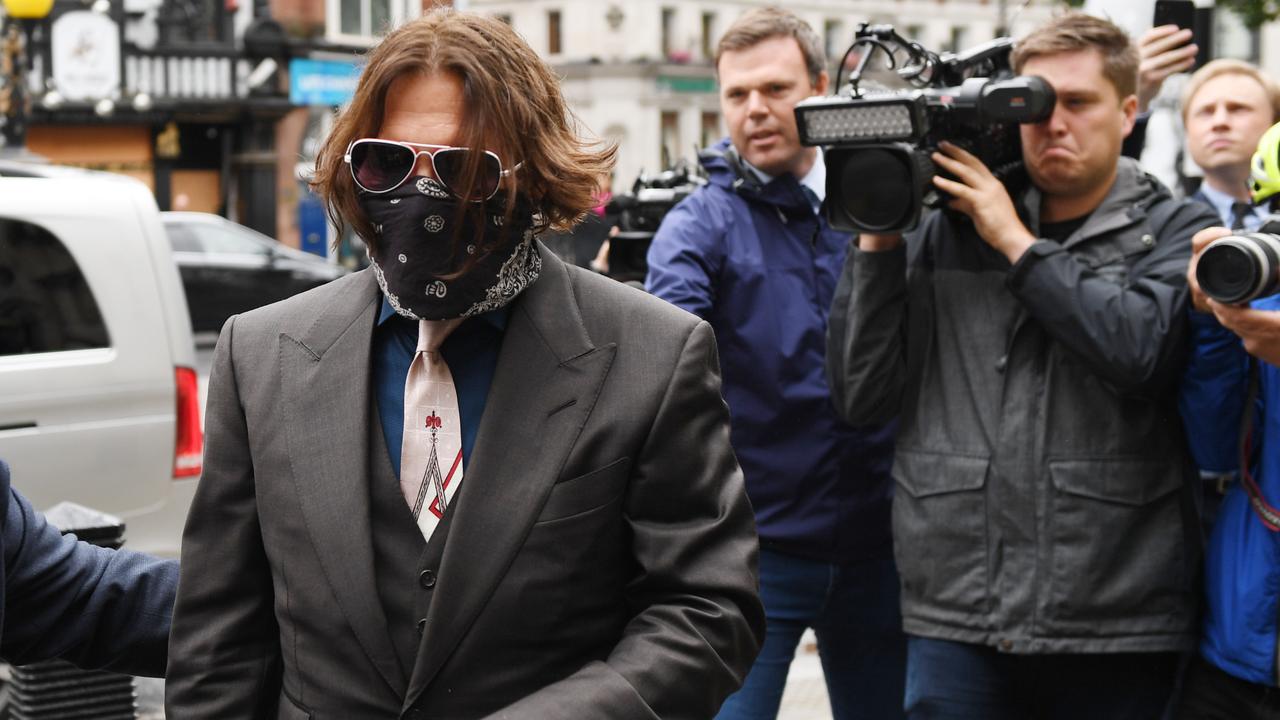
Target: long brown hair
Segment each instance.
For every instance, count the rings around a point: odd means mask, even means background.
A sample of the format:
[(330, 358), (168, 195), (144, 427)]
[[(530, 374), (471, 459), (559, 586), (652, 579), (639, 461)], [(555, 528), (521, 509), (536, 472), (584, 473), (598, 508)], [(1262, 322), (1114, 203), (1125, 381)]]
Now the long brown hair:
[[(466, 117), (461, 119), (458, 146), (497, 149), (506, 169), (523, 163), (506, 188), (508, 210), (519, 192), (532, 201), (541, 226), (561, 230), (570, 228), (597, 203), (598, 176), (611, 170), (617, 151), (615, 144), (601, 145), (580, 136), (580, 123), (565, 104), (558, 78), (509, 25), (494, 18), (439, 8), (392, 31), (370, 52), (350, 105), (341, 113), (318, 155), (313, 188), (324, 199), (330, 217), (340, 230), (350, 225), (373, 250), (378, 240), (357, 199), (357, 191), (343, 156), (353, 140), (375, 136), (383, 122), (387, 92), (394, 81), (406, 75), (450, 72), (461, 78)], [(461, 189), (471, 188), (480, 169), (478, 156), (463, 173)], [(482, 248), (477, 258), (494, 248)], [(457, 244), (473, 241), (455, 237)]]

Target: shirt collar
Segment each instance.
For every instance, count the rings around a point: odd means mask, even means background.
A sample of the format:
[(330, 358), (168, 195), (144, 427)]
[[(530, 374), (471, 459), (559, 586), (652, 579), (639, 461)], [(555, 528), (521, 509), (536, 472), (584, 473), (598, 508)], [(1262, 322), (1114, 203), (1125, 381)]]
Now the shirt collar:
[[(1225, 225), (1229, 226), (1233, 219), (1232, 204), (1241, 201), (1213, 187), (1207, 181), (1200, 184), (1200, 192), (1213, 208)], [(1259, 218), (1259, 208), (1254, 206), (1252, 215)]]
[[(499, 331), (504, 331), (509, 319), (509, 306), (504, 306), (491, 311), (474, 316), (475, 319), (484, 321)], [(400, 317), (396, 312), (384, 295), (381, 299), (381, 307), (376, 326), (381, 326), (393, 317)]]
[(804, 177), (800, 179), (801, 184), (809, 188), (817, 198), (819, 203), (825, 200), (826, 170), (824, 156), (822, 149), (818, 148), (815, 154), (815, 160), (810, 170)]
[[(826, 170), (824, 156), (822, 148), (816, 148), (814, 164), (803, 178), (798, 179), (801, 185), (810, 189), (816, 198), (819, 207), (825, 198)], [(764, 172), (744, 159), (743, 163), (750, 171), (754, 173), (763, 185), (767, 184), (776, 178)]]

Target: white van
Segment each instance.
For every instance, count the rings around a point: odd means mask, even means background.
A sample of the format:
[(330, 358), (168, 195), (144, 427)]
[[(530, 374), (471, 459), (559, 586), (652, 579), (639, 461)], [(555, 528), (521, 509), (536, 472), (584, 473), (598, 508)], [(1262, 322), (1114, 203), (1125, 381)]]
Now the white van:
[(149, 189), (140, 182), (120, 176), (19, 163), (0, 163), (0, 457), (12, 466), (14, 485), (41, 510), (66, 499), (123, 518), (129, 547), (176, 558), (185, 517), (201, 469), (202, 445), (193, 341), (184, 295), (157, 207)]

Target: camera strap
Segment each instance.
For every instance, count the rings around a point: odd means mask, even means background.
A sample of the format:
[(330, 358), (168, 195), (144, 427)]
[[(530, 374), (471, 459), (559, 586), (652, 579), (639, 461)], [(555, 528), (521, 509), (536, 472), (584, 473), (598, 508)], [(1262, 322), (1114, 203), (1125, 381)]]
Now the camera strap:
[(1239, 439), (1239, 462), (1241, 483), (1248, 497), (1252, 508), (1264, 526), (1272, 532), (1280, 532), (1280, 512), (1266, 500), (1250, 469), (1254, 448), (1252, 434), (1254, 422), (1254, 406), (1258, 395), (1260, 383), (1258, 361), (1250, 356), (1248, 386), (1244, 407), (1241, 415)]

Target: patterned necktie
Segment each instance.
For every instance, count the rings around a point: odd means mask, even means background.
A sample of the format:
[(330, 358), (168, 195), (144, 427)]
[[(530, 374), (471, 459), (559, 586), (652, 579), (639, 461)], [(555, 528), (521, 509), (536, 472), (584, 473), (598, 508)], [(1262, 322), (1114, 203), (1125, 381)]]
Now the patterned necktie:
[(1247, 202), (1232, 202), (1231, 210), (1233, 219), (1231, 230), (1242, 230), (1246, 228), (1245, 224), (1245, 220), (1253, 214), (1253, 206)]
[(460, 418), (456, 391), (450, 371), (439, 350), (447, 335), (461, 323), (461, 318), (441, 321), (420, 320), (417, 350), (406, 377), (400, 483), (403, 494), (424, 537), (428, 541), (455, 496), (463, 477)]

